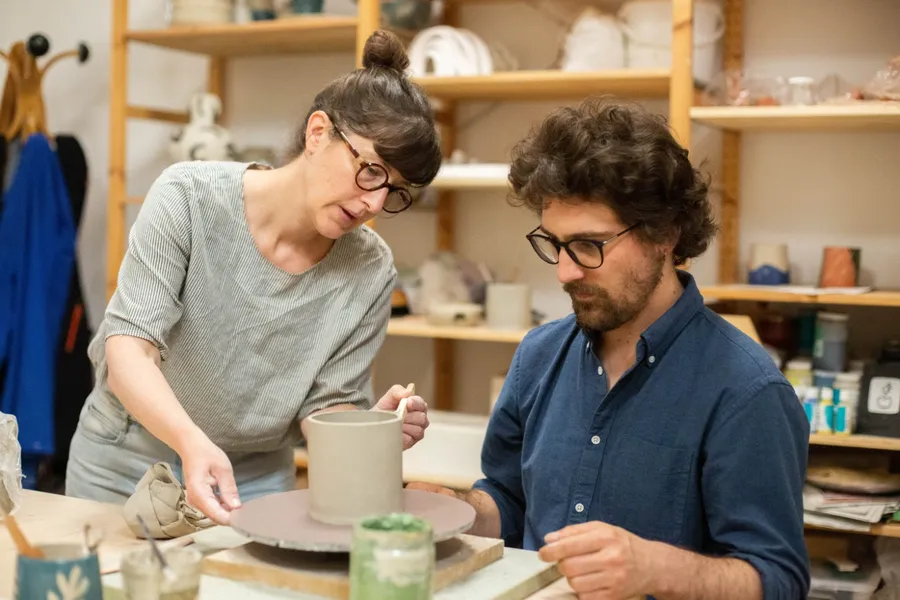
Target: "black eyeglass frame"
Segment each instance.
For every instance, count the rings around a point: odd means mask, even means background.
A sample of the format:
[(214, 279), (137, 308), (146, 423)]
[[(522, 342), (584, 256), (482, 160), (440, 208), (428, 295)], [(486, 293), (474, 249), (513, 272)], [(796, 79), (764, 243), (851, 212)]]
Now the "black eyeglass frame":
[[(561, 242), (545, 234), (538, 233), (540, 226), (538, 226), (525, 236), (535, 252), (543, 261), (554, 265), (559, 263), (559, 256), (563, 248), (576, 265), (586, 269), (596, 269), (601, 267), (605, 261), (605, 256), (604, 247), (631, 231), (639, 225), (639, 223), (630, 226), (608, 239), (600, 241), (584, 238), (574, 238), (565, 242)], [(595, 266), (584, 265), (578, 258), (573, 250), (571, 250), (570, 245), (575, 243), (586, 243), (597, 247), (600, 257), (600, 263)], [(538, 246), (538, 240), (545, 240), (555, 247), (557, 254), (557, 259), (554, 261), (543, 253)]]
[[(348, 138), (340, 128), (336, 125), (332, 118), (332, 125), (350, 151), (360, 164), (360, 167), (355, 176), (355, 182), (358, 187), (365, 191), (375, 191), (382, 188), (387, 188), (389, 196), (392, 192), (398, 193), (403, 203), (403, 207), (398, 210), (394, 210), (387, 208), (387, 198), (385, 204), (382, 208), (385, 212), (393, 214), (401, 213), (409, 208), (412, 204), (412, 197), (410, 191), (403, 187), (390, 184), (389, 179), (390, 175), (385, 167), (379, 164), (370, 162), (362, 158), (360, 154), (352, 144)], [(361, 184), (359, 180), (360, 176), (366, 168), (374, 168), (381, 171), (384, 175), (382, 183), (374, 187), (367, 187)]]

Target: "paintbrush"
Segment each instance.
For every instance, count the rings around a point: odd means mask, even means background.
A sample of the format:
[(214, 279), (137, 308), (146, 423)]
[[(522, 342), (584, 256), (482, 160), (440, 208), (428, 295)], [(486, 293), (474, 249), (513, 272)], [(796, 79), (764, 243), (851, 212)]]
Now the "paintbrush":
[(24, 556), (35, 559), (41, 559), (45, 558), (44, 552), (39, 548), (29, 543), (20, 528), (16, 520), (13, 516), (8, 514), (4, 517), (4, 521), (16, 546), (19, 553)]
[(174, 578), (174, 574), (171, 570), (159, 547), (142, 517), (139, 515), (135, 515), (143, 531), (145, 536), (149, 541), (152, 550), (160, 564), (163, 574), (166, 579), (170, 579)]

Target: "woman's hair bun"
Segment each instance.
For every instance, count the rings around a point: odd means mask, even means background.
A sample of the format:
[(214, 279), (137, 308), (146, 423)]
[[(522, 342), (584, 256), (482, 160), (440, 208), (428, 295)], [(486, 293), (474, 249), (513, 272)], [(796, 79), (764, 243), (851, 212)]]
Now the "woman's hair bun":
[(390, 31), (378, 30), (371, 35), (366, 42), (363, 52), (363, 65), (366, 69), (379, 67), (394, 70), (402, 74), (408, 67), (410, 62), (405, 49), (399, 38)]

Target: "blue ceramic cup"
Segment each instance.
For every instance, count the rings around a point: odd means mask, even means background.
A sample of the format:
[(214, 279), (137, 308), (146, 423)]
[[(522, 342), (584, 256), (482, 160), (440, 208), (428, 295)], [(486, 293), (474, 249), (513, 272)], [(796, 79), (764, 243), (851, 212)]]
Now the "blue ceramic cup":
[(88, 551), (82, 544), (49, 544), (40, 546), (46, 556), (40, 560), (19, 555), (17, 559), (17, 574), (15, 600), (102, 600), (102, 587), (97, 554)]

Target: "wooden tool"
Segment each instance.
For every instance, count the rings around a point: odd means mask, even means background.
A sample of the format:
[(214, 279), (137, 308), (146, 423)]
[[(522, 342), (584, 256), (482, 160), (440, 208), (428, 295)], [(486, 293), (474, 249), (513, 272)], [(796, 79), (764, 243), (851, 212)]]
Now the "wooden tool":
[(31, 545), (21, 530), (15, 518), (11, 515), (6, 515), (3, 520), (7, 527), (19, 553), (24, 556), (36, 559), (41, 559), (45, 558), (43, 551), (38, 547)]
[[(203, 560), (203, 573), (240, 581), (246, 581), (320, 595), (330, 598), (343, 599), (349, 597), (349, 558), (347, 554), (322, 554), (286, 550), (251, 543), (213, 554)], [(504, 552), (503, 540), (465, 535), (461, 535), (436, 545), (434, 589), (439, 590), (459, 581), (501, 558)]]
[(415, 383), (410, 383), (406, 388), (408, 396), (401, 399), (395, 412), (399, 416), (401, 421), (404, 421), (407, 412), (407, 408), (408, 398), (415, 394)]

